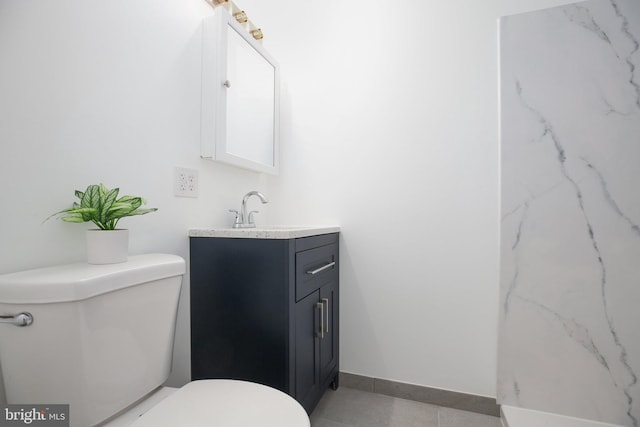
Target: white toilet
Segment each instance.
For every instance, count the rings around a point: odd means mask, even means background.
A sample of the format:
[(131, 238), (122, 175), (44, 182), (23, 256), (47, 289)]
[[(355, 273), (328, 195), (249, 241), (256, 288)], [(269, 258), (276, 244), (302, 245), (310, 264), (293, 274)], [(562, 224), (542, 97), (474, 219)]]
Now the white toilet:
[(71, 427), (86, 427), (101, 424), (143, 426), (185, 426), (310, 427), (307, 413), (293, 398), (278, 390), (249, 382), (229, 380), (204, 380), (192, 382), (175, 391), (161, 387), (170, 373), (177, 306), (185, 263), (179, 256), (161, 254), (130, 256), (126, 263), (105, 265), (73, 264), (0, 275), (0, 361), (8, 404), (69, 404)]

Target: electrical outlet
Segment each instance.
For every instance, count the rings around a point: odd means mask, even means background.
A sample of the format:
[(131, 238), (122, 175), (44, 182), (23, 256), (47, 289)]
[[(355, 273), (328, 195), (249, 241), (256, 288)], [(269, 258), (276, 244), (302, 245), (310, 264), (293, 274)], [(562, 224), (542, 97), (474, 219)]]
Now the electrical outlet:
[(194, 169), (175, 167), (174, 172), (174, 195), (181, 197), (198, 197), (198, 171)]

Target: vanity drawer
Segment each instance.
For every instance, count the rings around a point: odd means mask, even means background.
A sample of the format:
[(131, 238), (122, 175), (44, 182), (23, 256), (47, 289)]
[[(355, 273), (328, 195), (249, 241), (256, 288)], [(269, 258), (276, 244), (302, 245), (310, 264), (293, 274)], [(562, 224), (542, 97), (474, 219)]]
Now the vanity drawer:
[(333, 280), (337, 280), (338, 276), (338, 244), (332, 244), (296, 253), (296, 302)]

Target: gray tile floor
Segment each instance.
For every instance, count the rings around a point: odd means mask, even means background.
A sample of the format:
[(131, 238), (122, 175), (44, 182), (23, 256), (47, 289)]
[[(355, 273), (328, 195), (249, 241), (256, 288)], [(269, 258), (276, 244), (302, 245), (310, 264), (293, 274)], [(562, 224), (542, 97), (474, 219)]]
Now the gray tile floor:
[(495, 417), (407, 400), (343, 387), (335, 391), (328, 389), (311, 416), (311, 427), (501, 427), (500, 420)]

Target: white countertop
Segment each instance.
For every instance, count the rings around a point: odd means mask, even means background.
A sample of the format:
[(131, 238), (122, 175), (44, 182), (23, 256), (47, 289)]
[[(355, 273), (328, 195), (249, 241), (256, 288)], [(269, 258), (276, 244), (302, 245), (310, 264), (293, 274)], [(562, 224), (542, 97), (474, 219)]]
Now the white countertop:
[(259, 226), (255, 228), (197, 228), (189, 230), (189, 237), (207, 237), (230, 238), (274, 239), (288, 239), (306, 237), (339, 232), (341, 230), (336, 226)]

